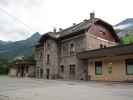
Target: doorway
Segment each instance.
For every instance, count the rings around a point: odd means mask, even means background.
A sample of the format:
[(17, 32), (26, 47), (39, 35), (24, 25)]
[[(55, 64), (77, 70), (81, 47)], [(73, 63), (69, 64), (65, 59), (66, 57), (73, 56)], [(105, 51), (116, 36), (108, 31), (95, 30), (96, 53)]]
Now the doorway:
[(21, 68), (20, 66), (20, 77), (24, 77), (25, 76), (24, 71), (24, 70), (25, 69), (23, 65)]
[(75, 79), (76, 69), (76, 65), (73, 64), (69, 66), (69, 77), (71, 80)]
[(41, 67), (40, 72), (40, 78), (43, 78), (43, 69)]
[(48, 67), (46, 70), (46, 78), (49, 79), (50, 71), (50, 69)]

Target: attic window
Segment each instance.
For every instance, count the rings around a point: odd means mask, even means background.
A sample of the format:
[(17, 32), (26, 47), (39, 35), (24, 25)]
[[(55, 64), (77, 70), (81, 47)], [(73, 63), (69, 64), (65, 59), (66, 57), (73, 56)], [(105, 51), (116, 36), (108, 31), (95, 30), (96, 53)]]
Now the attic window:
[(100, 46), (100, 48), (103, 48), (104, 47), (101, 43)]
[(101, 33), (103, 35), (107, 34), (106, 33), (102, 31), (98, 32)]
[(105, 48), (108, 46), (104, 45), (104, 49)]

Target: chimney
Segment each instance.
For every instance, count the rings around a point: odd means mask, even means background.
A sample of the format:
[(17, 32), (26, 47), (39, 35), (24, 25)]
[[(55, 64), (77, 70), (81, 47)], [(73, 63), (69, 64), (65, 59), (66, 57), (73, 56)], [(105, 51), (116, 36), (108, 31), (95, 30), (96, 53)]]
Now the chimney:
[(73, 26), (77, 25), (75, 24), (77, 23), (73, 23)]
[(89, 20), (85, 19), (83, 21), (85, 22)]
[(95, 18), (95, 14), (96, 13), (92, 12), (90, 14), (90, 20), (94, 19)]
[(54, 26), (53, 31), (55, 34), (56, 32), (56, 28)]

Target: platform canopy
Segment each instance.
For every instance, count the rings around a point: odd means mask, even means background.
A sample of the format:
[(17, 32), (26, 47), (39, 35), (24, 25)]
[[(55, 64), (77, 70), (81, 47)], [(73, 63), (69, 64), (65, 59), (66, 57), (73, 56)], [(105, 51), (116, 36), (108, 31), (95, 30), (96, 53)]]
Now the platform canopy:
[(117, 56), (124, 55), (133, 54), (133, 44), (128, 44), (130, 45), (121, 45), (115, 46), (104, 48), (103, 48), (92, 50), (85, 51), (77, 53), (77, 57), (80, 59), (90, 59), (97, 58), (106, 57)]

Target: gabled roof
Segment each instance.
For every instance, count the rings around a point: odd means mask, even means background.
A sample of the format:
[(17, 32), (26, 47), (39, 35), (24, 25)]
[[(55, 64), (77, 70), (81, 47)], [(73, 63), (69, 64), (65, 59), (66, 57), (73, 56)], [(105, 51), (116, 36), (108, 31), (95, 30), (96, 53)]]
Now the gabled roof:
[(85, 20), (82, 22), (76, 25), (74, 25), (70, 27), (59, 32), (57, 33), (60, 34), (60, 38), (62, 38), (66, 36), (74, 34), (84, 30), (84, 31), (89, 29), (91, 27), (92, 23), (102, 25), (108, 29), (112, 34), (116, 41), (117, 42), (119, 42), (119, 38), (116, 34), (112, 26), (106, 22), (98, 18), (95, 18), (91, 20)]
[(128, 44), (130, 45), (121, 45), (115, 46), (104, 48), (100, 49), (102, 48), (98, 49), (85, 51), (78, 53), (77, 56), (79, 59), (93, 59), (103, 57), (108, 57), (117, 56), (124, 55), (133, 54), (133, 44)]
[[(87, 29), (91, 26), (92, 22), (91, 20), (84, 20), (84, 21), (78, 24), (74, 25), (59, 32), (58, 33), (60, 34), (60, 38), (73, 33), (83, 30)], [(97, 19), (94, 19), (95, 22)]]
[(68, 36), (71, 36), (77, 34), (82, 33), (86, 30), (87, 30), (91, 27), (92, 23), (97, 24), (99, 24), (105, 26), (112, 34), (116, 41), (117, 43), (119, 40), (119, 39), (114, 30), (112, 26), (106, 22), (98, 18), (95, 18), (91, 20), (85, 20), (82, 22), (78, 24), (74, 25), (70, 27), (60, 31), (61, 32), (55, 32), (57, 33), (51, 32), (46, 33), (40, 38), (39, 42), (43, 42), (45, 38), (49, 37), (53, 39), (60, 39), (64, 38)]

